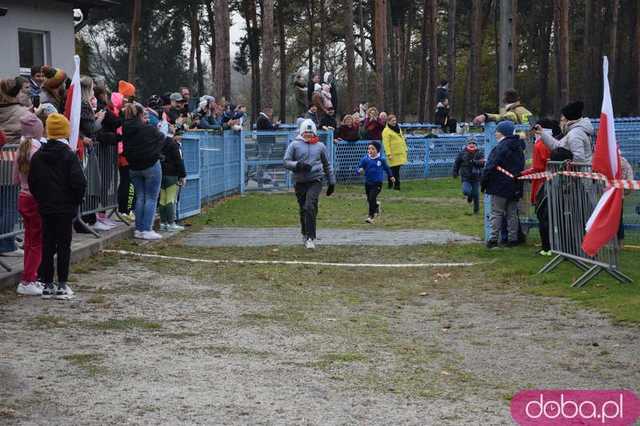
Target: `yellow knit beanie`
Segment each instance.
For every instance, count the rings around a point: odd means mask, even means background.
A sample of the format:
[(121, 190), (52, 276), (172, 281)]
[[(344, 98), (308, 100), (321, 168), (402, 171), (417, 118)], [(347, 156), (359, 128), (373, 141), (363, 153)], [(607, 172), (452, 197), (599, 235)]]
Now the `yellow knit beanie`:
[(50, 139), (68, 139), (71, 133), (70, 124), (67, 118), (63, 115), (58, 113), (54, 113), (49, 115), (46, 121), (46, 125), (47, 137)]

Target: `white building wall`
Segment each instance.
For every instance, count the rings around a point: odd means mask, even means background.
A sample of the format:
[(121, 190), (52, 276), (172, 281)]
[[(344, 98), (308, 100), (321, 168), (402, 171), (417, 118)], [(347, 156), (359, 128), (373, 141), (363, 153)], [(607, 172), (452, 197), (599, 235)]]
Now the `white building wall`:
[(73, 15), (73, 9), (71, 4), (53, 1), (41, 0), (0, 0), (0, 7), (9, 9), (5, 16), (0, 16), (0, 78), (15, 77), (20, 71), (18, 49), (18, 29), (24, 29), (49, 32), (49, 38), (48, 54), (45, 54), (46, 60), (53, 66), (63, 68), (69, 76), (73, 73), (73, 58), (75, 51), (75, 45)]

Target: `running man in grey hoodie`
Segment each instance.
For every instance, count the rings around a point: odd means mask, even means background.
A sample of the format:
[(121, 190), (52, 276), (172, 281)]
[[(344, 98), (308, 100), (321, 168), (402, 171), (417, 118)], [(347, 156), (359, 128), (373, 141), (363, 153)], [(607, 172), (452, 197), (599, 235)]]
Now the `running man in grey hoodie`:
[(298, 135), (287, 148), (284, 158), (284, 167), (294, 172), (295, 192), (299, 206), (301, 229), (305, 248), (314, 249), (316, 237), (316, 221), (318, 209), (318, 202), (322, 186), (323, 177), (327, 178), (328, 184), (327, 197), (334, 193), (336, 181), (325, 145), (319, 141), (315, 124), (312, 120), (306, 119), (301, 123)]
[(582, 116), (584, 105), (580, 100), (569, 104), (562, 108), (562, 112), (560, 122), (561, 129), (565, 136), (558, 141), (550, 135), (545, 133), (537, 125), (534, 129), (546, 146), (552, 151), (559, 147), (564, 148), (572, 152), (574, 162), (591, 164), (593, 151), (592, 146), (592, 136), (594, 133), (594, 129), (589, 119)]

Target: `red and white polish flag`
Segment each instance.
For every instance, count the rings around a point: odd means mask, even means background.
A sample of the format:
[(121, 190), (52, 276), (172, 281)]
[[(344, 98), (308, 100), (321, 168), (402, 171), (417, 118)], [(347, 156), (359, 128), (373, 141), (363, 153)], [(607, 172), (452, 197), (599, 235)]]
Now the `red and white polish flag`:
[[(621, 171), (619, 155), (615, 133), (615, 127), (613, 110), (608, 77), (608, 60), (605, 55), (603, 63), (604, 92), (600, 122), (592, 164), (593, 171), (605, 175), (609, 180), (620, 179)], [(623, 190), (611, 186), (606, 189), (586, 225), (586, 232), (581, 247), (588, 256), (595, 256), (600, 248), (604, 246), (616, 236), (621, 220)]]
[(80, 70), (80, 56), (74, 55), (75, 68), (71, 84), (66, 94), (66, 101), (64, 114), (70, 122), (71, 130), (71, 135), (69, 141), (70, 148), (74, 152), (77, 150), (79, 138), (79, 131), (81, 111), (81, 103)]

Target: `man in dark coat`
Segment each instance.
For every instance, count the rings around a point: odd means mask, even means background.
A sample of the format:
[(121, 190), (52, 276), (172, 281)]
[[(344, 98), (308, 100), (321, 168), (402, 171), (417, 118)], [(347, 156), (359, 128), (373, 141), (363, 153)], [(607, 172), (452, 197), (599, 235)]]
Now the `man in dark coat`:
[(482, 176), (481, 187), (487, 194), (492, 195), (491, 216), (491, 233), (486, 248), (493, 248), (497, 246), (499, 234), (502, 227), (503, 219), (507, 219), (508, 239), (507, 246), (517, 245), (519, 225), (517, 206), (518, 201), (522, 196), (522, 183), (515, 178), (524, 170), (525, 161), (524, 154), (525, 145), (518, 135), (514, 135), (515, 126), (512, 121), (501, 121), (496, 128), (496, 138), (499, 144), (491, 151)]

